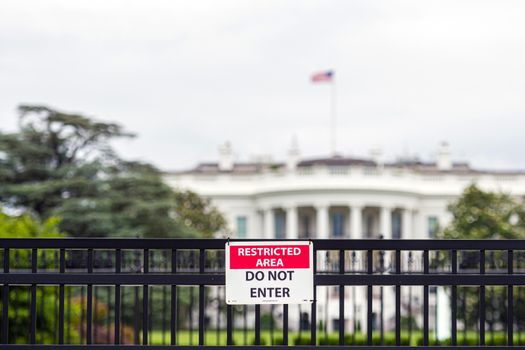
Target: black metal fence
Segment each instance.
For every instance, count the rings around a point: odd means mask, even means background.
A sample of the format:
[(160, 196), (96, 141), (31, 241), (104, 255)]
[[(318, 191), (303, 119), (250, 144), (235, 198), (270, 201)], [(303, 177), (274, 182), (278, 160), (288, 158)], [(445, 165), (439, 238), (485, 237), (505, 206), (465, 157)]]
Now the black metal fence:
[(3, 268), (0, 278), (1, 306), (0, 349), (56, 348), (71, 349), (99, 348), (108, 349), (147, 346), (152, 349), (164, 349), (175, 345), (179, 347), (249, 345), (256, 349), (266, 345), (293, 345), (299, 348), (323, 345), (364, 349), (379, 345), (397, 348), (459, 346), (482, 348), (490, 346), (525, 348), (525, 241), (415, 240), (314, 240), (314, 279), (316, 299), (312, 305), (277, 305), (231, 306), (224, 303), (224, 240), (150, 239), (0, 239)]

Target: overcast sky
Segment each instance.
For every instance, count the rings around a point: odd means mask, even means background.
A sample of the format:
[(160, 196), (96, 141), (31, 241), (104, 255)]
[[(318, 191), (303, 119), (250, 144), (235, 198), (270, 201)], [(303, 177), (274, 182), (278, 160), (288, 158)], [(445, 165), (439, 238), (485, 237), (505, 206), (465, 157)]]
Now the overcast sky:
[(184, 169), (202, 161), (217, 160), (217, 147), (229, 139), (239, 160), (245, 161), (258, 154), (268, 154), (279, 160), (283, 160), (295, 134), (304, 157), (329, 155), (329, 85), (312, 85), (308, 78), (316, 71), (333, 68), (336, 76), (339, 154), (355, 156), (368, 156), (370, 148), (381, 147), (387, 159), (416, 154), (427, 160), (432, 160), (441, 141), (449, 141), (455, 159), (468, 161), (480, 168), (525, 169), (525, 1), (420, 1), (326, 1), (216, 1), (129, 1), (81, 1), (3, 0), (0, 4), (0, 130), (14, 130), (17, 118), (16, 106), (21, 103), (36, 103), (119, 123), (139, 135), (137, 139), (116, 143), (117, 148), (124, 157), (150, 161), (165, 170)]

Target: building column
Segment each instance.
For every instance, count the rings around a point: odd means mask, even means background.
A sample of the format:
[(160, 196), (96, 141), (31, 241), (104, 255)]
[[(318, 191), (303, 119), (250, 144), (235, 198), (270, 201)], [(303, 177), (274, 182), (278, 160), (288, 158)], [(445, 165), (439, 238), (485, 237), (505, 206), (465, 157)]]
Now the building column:
[(264, 236), (264, 212), (262, 209), (258, 208), (256, 211), (256, 215), (254, 217), (254, 230), (251, 231), (249, 235), (250, 238), (263, 238)]
[(293, 206), (291, 206), (286, 208), (286, 238), (289, 239), (297, 239), (298, 237), (298, 218), (297, 207)]
[(264, 231), (263, 238), (270, 239), (271, 239), (275, 238), (274, 225), (274, 215), (273, 211), (271, 208), (264, 210)]
[(350, 209), (350, 228), (351, 226), (350, 234), (350, 238), (353, 239), (358, 239), (362, 238), (363, 233), (362, 228), (362, 207), (360, 206), (351, 206)]
[(412, 210), (408, 208), (405, 208), (402, 213), (402, 228), (401, 232), (402, 238), (412, 238), (412, 222), (413, 218), (412, 214)]
[(381, 207), (380, 210), (380, 234), (384, 236), (382, 237), (386, 239), (391, 239), (392, 237), (392, 224), (391, 226), (392, 214), (391, 209), (388, 207)]
[(329, 218), (328, 205), (317, 205), (316, 208), (316, 238), (321, 239), (326, 239), (330, 237), (329, 233), (330, 229), (329, 224)]

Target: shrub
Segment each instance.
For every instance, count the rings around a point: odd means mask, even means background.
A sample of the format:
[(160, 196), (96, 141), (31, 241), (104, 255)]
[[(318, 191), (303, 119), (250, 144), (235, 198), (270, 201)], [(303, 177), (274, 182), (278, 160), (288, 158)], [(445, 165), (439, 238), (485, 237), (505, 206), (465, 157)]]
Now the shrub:
[(350, 334), (345, 336), (345, 345), (366, 345), (367, 343), (367, 339), (365, 334), (361, 333), (356, 333), (354, 334)]
[[(267, 340), (266, 338), (261, 336), (260, 339), (260, 345), (267, 345)], [(256, 342), (255, 338), (252, 338), (250, 342), (251, 345), (257, 345)]]
[(339, 345), (339, 337), (337, 336), (332, 335), (328, 336), (324, 336), (320, 338), (319, 339), (319, 345)]
[(277, 337), (274, 337), (273, 341), (273, 345), (284, 345), (284, 341), (283, 337), (279, 336), (275, 336)]
[(293, 339), (293, 344), (296, 345), (311, 345), (311, 339), (310, 335), (306, 335), (308, 336), (302, 336), (300, 337), (298, 336)]

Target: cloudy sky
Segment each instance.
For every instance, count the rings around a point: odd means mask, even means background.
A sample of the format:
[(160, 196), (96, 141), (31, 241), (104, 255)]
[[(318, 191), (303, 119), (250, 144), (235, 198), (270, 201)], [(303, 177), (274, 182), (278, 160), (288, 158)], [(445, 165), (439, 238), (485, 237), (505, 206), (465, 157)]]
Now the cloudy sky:
[(239, 160), (248, 160), (254, 155), (268, 154), (282, 161), (294, 135), (304, 157), (329, 155), (329, 85), (312, 85), (308, 78), (316, 71), (332, 68), (336, 71), (338, 152), (344, 155), (367, 156), (371, 148), (381, 147), (387, 159), (416, 154), (427, 160), (433, 159), (440, 141), (449, 141), (455, 159), (466, 160), (480, 168), (525, 169), (525, 1), (462, 1), (397, 1), (284, 1), (199, 1), (129, 1), (90, 0), (82, 1), (3, 0), (0, 4), (0, 130), (14, 130), (17, 118), (16, 106), (21, 103), (36, 103), (119, 123), (139, 135), (137, 139), (117, 142), (116, 146), (124, 157), (147, 160), (166, 170), (187, 168), (201, 161), (216, 160), (218, 146), (229, 139)]

